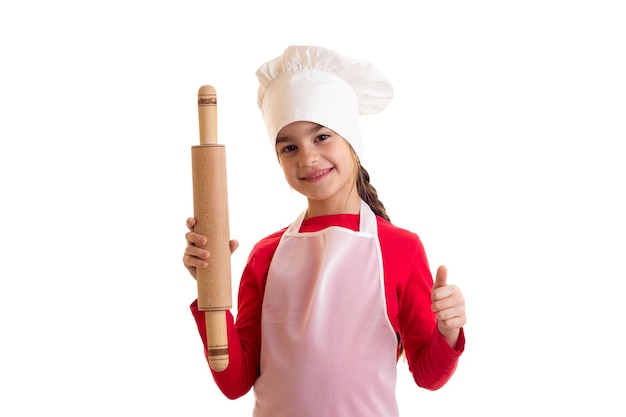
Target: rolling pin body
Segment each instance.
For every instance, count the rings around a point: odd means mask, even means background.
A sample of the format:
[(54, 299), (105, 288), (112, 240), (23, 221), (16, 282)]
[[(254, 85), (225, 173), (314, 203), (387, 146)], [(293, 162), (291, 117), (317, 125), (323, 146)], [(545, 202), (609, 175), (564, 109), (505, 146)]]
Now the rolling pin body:
[(194, 230), (207, 238), (207, 244), (198, 246), (209, 251), (208, 268), (197, 269), (198, 309), (205, 312), (209, 365), (215, 371), (223, 371), (229, 364), (226, 311), (232, 307), (232, 300), (229, 222), (225, 146), (217, 144), (217, 103), (215, 89), (210, 86), (202, 86), (198, 93), (198, 103), (200, 134), (200, 145), (192, 146), (192, 166), (194, 213), (196, 224)]

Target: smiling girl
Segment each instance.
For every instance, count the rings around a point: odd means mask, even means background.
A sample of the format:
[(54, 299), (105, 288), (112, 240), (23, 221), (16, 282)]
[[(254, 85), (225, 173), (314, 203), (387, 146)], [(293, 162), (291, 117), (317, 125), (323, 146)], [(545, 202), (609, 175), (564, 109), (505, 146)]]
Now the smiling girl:
[[(383, 110), (393, 97), (393, 89), (385, 77), (367, 62), (352, 59), (325, 48), (310, 46), (289, 46), (282, 55), (262, 65), (256, 73), (259, 80), (258, 104), (287, 183), (309, 201), (307, 207), (290, 225), (258, 241), (250, 253), (240, 281), (237, 320), (227, 311), (230, 364), (223, 372), (211, 371), (215, 382), (227, 398), (236, 399), (253, 388), (255, 396), (254, 417), (355, 417), (391, 417), (400, 415), (395, 394), (398, 359), (403, 353), (417, 385), (430, 390), (439, 389), (452, 377), (464, 348), (465, 302), (459, 287), (447, 284), (447, 268), (440, 266), (433, 281), (424, 248), (417, 234), (392, 224), (360, 161), (363, 146), (359, 124), (359, 114), (374, 114)], [(194, 278), (197, 269), (206, 267), (209, 253), (195, 245), (205, 243), (206, 237), (194, 232), (195, 219), (187, 220), (186, 247), (182, 262)], [(194, 301), (190, 306), (208, 356), (204, 316)], [(239, 244), (233, 239), (230, 249), (235, 250)]]

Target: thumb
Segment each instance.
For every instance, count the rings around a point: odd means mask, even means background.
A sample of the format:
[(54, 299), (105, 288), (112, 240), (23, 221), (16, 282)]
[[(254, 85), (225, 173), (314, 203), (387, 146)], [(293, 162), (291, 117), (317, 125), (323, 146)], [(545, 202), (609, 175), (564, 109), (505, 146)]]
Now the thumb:
[(447, 285), (447, 268), (443, 265), (438, 268), (435, 281), (433, 285), (433, 290)]

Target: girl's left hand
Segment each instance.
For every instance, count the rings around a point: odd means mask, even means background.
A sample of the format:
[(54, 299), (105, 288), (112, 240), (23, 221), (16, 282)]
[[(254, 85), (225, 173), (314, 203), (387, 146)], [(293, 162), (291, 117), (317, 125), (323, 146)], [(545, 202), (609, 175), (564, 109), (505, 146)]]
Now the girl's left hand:
[(437, 271), (436, 278), (432, 288), (432, 292), (431, 296), (432, 302), (431, 308), (435, 313), (437, 318), (439, 330), (451, 346), (455, 347), (459, 336), (460, 330), (466, 323), (465, 306), (465, 300), (460, 289), (456, 286), (447, 284), (447, 270), (445, 266), (440, 266)]

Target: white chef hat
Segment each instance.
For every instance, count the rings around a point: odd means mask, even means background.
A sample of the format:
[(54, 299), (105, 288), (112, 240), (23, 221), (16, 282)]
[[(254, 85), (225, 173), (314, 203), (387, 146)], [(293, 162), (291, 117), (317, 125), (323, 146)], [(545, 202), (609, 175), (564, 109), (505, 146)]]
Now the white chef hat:
[(362, 156), (363, 146), (358, 117), (362, 114), (376, 114), (384, 110), (393, 97), (393, 87), (383, 74), (373, 67), (371, 63), (350, 58), (325, 48), (314, 46), (289, 46), (282, 55), (265, 63), (257, 70), (256, 74), (260, 83), (257, 102), (266, 125), (271, 143), (274, 147), (277, 135), (281, 128), (294, 121), (310, 121), (327, 127), (343, 137), (351, 144), (358, 156)]

